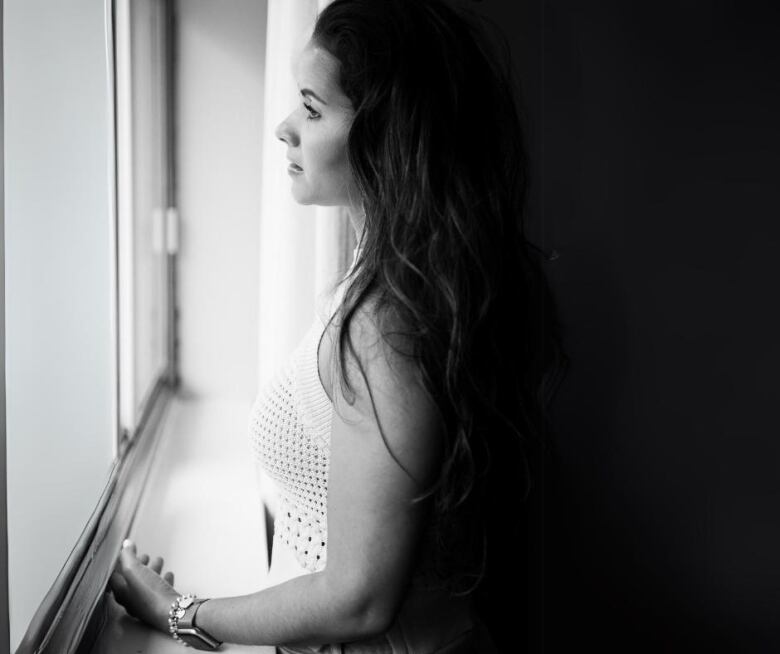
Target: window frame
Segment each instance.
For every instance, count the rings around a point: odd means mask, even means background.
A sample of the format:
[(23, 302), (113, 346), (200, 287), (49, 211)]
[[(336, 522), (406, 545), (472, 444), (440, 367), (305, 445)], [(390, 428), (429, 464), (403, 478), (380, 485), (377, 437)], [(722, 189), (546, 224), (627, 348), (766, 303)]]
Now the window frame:
[[(0, 642), (10, 647), (10, 611), (8, 573), (7, 512), (6, 436), (6, 396), (5, 373), (0, 378), (0, 532), (4, 537), (0, 539)], [(3, 41), (4, 19), (4, 1), (0, 0), (0, 150), (3, 154), (0, 158), (0, 370), (5, 371), (5, 343), (6, 339), (5, 328), (5, 194), (4, 181), (5, 177), (4, 156), (5, 150), (4, 127), (5, 120), (4, 101), (4, 48)]]

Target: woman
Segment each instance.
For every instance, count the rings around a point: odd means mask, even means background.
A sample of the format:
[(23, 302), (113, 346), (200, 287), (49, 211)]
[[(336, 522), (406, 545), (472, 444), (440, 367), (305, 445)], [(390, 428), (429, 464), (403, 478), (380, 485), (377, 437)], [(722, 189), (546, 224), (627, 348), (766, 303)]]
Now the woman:
[[(287, 148), (294, 199), (299, 203), (347, 206), (358, 242), (353, 263), (325, 316), (320, 316), (285, 369), (259, 396), (252, 414), (252, 443), (261, 462), (280, 485), (281, 504), (276, 518), (270, 587), (251, 595), (191, 602), (177, 594), (170, 575), (160, 576), (162, 562), (137, 557), (134, 544), (124, 548), (110, 586), (130, 614), (206, 650), (215, 642), (276, 645), (284, 652), (475, 652), (483, 649), (474, 597), (512, 569), (513, 513), (530, 488), (529, 458), (542, 437), (545, 401), (561, 359), (549, 293), (522, 226), (525, 192), (525, 162), (521, 131), (510, 80), (477, 20), (439, 0), (336, 0), (319, 15), (312, 36), (294, 66), (302, 102), (275, 131)], [(510, 506), (505, 520), (494, 510), (500, 500)], [(199, 636), (187, 635), (194, 621)]]

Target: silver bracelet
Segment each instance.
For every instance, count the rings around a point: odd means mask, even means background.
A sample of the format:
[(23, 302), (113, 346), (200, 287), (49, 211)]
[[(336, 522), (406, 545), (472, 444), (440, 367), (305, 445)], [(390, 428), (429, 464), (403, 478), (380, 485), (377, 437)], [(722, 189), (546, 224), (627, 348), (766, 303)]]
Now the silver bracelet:
[(195, 595), (190, 593), (179, 597), (173, 602), (169, 611), (169, 630), (174, 640), (186, 646), (192, 646), (199, 650), (215, 651), (223, 644), (194, 623), (199, 608), (209, 599), (198, 599)]
[(178, 631), (178, 622), (179, 618), (183, 617), (187, 608), (192, 604), (196, 598), (195, 594), (189, 593), (178, 597), (171, 605), (168, 618), (169, 630), (174, 640), (175, 640), (186, 647), (190, 646), (179, 638)]

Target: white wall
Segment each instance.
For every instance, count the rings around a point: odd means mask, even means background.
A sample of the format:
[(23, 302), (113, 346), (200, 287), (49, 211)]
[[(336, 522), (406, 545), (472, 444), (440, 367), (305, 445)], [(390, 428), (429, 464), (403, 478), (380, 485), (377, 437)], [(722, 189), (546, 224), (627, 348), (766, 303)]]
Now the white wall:
[(77, 540), (106, 483), (116, 431), (116, 353), (114, 345), (113, 181), (110, 101), (104, 0), (72, 0), (64, 4), (38, 0), (5, 0), (4, 9), (5, 254), (8, 542), (11, 647), (15, 649), (33, 614)]
[(199, 396), (252, 402), (257, 389), (258, 271), (260, 196), (261, 178), (266, 2), (255, 0), (185, 0), (177, 4), (178, 37), (177, 134), (178, 198), (181, 220), (181, 234), (178, 277), (181, 378), (185, 390)]

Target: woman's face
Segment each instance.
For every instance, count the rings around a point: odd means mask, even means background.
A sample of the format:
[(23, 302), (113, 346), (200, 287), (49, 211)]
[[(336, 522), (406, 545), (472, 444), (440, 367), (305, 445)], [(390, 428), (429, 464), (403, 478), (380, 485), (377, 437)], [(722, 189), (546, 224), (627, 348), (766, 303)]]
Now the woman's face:
[(349, 167), (347, 155), (347, 137), (354, 113), (351, 102), (343, 93), (338, 84), (339, 62), (329, 53), (310, 41), (294, 62), (293, 72), (300, 94), (300, 102), (292, 112), (275, 130), (275, 135), (287, 144), (287, 158), (292, 162), (287, 170), (292, 178), (292, 194), (297, 203), (306, 205), (313, 204), (327, 206), (352, 206), (358, 196)]

